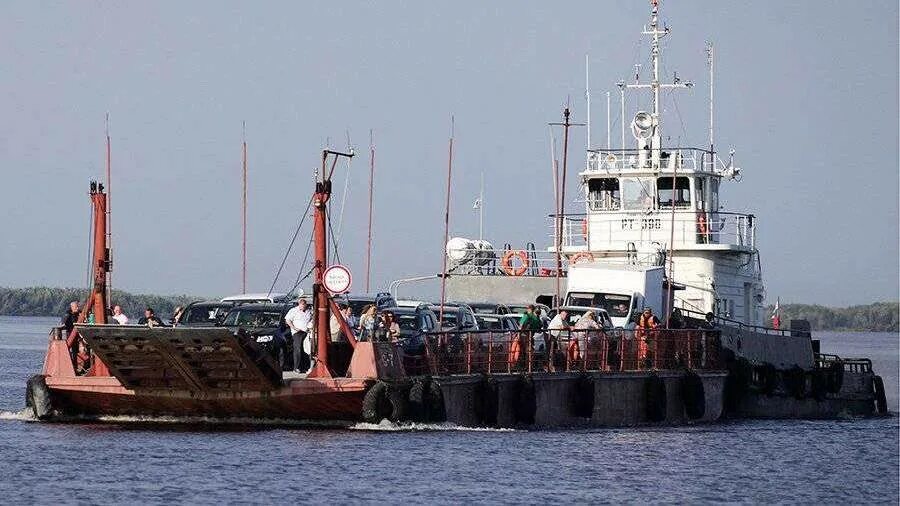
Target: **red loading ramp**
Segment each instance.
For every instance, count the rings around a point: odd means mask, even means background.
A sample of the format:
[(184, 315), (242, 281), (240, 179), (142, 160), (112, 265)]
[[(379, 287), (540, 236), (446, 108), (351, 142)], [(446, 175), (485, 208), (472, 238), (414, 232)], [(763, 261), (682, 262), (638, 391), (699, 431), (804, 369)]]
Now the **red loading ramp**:
[(96, 355), (107, 365), (111, 373), (127, 388), (134, 390), (186, 390), (198, 392), (230, 391), (237, 392), (272, 390), (281, 386), (281, 374), (269, 355), (258, 350), (255, 344), (236, 336), (226, 328), (155, 327), (108, 325), (78, 325), (77, 329)]

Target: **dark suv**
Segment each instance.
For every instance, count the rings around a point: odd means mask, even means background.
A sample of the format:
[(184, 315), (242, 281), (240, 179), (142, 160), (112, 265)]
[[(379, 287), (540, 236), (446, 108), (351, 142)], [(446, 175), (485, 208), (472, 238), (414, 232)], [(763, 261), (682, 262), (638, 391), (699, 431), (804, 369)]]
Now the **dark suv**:
[(352, 314), (358, 317), (361, 316), (362, 310), (369, 305), (375, 305), (378, 311), (396, 306), (396, 301), (388, 292), (381, 292), (376, 294), (347, 294), (336, 296), (335, 300), (338, 304), (345, 303), (349, 305), (352, 311)]
[(219, 325), (225, 317), (229, 310), (236, 306), (236, 302), (206, 301), (197, 301), (189, 304), (185, 307), (178, 321), (174, 322), (177, 326), (196, 327), (209, 327)]
[(510, 313), (509, 309), (506, 305), (488, 302), (482, 302), (474, 303), (470, 302), (468, 304), (476, 314), (485, 314), (504, 315)]
[(229, 311), (221, 325), (240, 333), (255, 342), (257, 346), (271, 354), (276, 363), (280, 365), (283, 370), (293, 370), (292, 343), (290, 337), (290, 331), (284, 319), (286, 314), (294, 304), (253, 303), (239, 305)]

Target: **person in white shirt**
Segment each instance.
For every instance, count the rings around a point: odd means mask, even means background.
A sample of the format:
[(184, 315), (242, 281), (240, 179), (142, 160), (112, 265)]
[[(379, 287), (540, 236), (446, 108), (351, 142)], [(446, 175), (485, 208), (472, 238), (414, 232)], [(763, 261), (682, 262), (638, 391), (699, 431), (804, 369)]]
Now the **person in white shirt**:
[(549, 332), (545, 335), (548, 361), (547, 366), (547, 370), (551, 372), (555, 372), (554, 356), (558, 347), (558, 342), (560, 337), (568, 338), (569, 331), (568, 318), (568, 311), (563, 309), (558, 312), (549, 323), (548, 328)]
[(309, 355), (304, 351), (303, 344), (312, 326), (312, 315), (305, 299), (300, 299), (297, 305), (289, 310), (285, 317), (285, 321), (291, 330), (292, 337), (294, 368), (296, 372), (306, 372), (311, 366)]
[(118, 304), (113, 307), (113, 314), (112, 318), (120, 325), (125, 325), (129, 323), (129, 318), (123, 313), (121, 308)]

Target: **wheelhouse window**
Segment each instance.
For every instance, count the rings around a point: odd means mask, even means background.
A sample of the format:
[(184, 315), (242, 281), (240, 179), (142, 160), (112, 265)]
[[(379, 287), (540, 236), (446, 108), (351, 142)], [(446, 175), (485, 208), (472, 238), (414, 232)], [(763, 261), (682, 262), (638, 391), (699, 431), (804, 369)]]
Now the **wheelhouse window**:
[(588, 181), (588, 202), (590, 210), (618, 210), (620, 206), (620, 197), (619, 182), (617, 178), (593, 178)]
[(674, 178), (674, 191), (673, 188), (673, 177), (661, 177), (657, 179), (657, 197), (659, 209), (671, 209), (674, 201), (674, 205), (676, 209), (685, 209), (690, 208), (690, 185), (689, 178), (685, 177), (678, 177)]
[(621, 187), (623, 210), (645, 210), (653, 208), (654, 188), (654, 180), (647, 178), (621, 178), (620, 183)]

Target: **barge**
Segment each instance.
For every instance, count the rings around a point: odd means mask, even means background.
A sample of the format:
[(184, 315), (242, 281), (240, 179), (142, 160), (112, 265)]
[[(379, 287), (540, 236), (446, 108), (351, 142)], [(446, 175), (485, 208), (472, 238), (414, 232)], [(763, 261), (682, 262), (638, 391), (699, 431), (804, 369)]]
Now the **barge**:
[[(342, 421), (449, 422), (464, 426), (522, 427), (619, 426), (713, 422), (726, 418), (823, 418), (887, 414), (883, 383), (866, 359), (843, 358), (821, 352), (806, 322), (794, 321), (786, 330), (765, 325), (764, 294), (754, 215), (725, 212), (718, 203), (721, 183), (739, 178), (740, 169), (719, 159), (711, 141), (709, 148), (665, 147), (661, 131), (660, 90), (687, 87), (688, 82), (660, 82), (660, 39), (670, 33), (659, 25), (657, 1), (653, 1), (650, 22), (642, 32), (651, 38), (651, 82), (620, 83), (620, 89), (650, 90), (653, 110), (637, 112), (631, 125), (636, 148), (619, 148), (588, 149), (586, 169), (580, 173), (586, 213), (569, 215), (560, 206), (553, 216), (553, 246), (539, 253), (533, 247), (518, 251), (508, 246), (496, 255), (489, 243), (455, 240), (448, 243), (449, 269), (444, 276), (451, 299), (572, 305), (573, 297), (623, 320), (615, 328), (497, 331), (437, 331), (426, 334), (422, 354), (409, 354), (389, 339), (358, 340), (337, 309), (336, 293), (326, 289), (328, 206), (335, 163), (354, 154), (324, 150), (313, 196), (315, 260), (312, 294), (315, 366), (306, 374), (287, 372), (239, 329), (117, 325), (109, 323), (106, 276), (111, 267), (106, 230), (106, 195), (101, 184), (91, 183), (94, 224), (93, 288), (71, 333), (59, 327), (51, 330), (43, 370), (28, 381), (25, 400), (39, 420), (129, 415)], [(636, 325), (635, 317), (645, 306), (652, 306), (665, 322), (652, 328)], [(656, 269), (639, 287), (613, 287), (611, 279), (632, 279), (635, 272)], [(332, 320), (338, 323), (347, 343), (331, 343)], [(335, 359), (336, 346), (348, 346), (349, 365)], [(604, 272), (595, 282), (585, 278), (579, 266)], [(556, 344), (545, 349), (535, 344), (545, 339)], [(561, 284), (568, 284), (564, 302)]]

